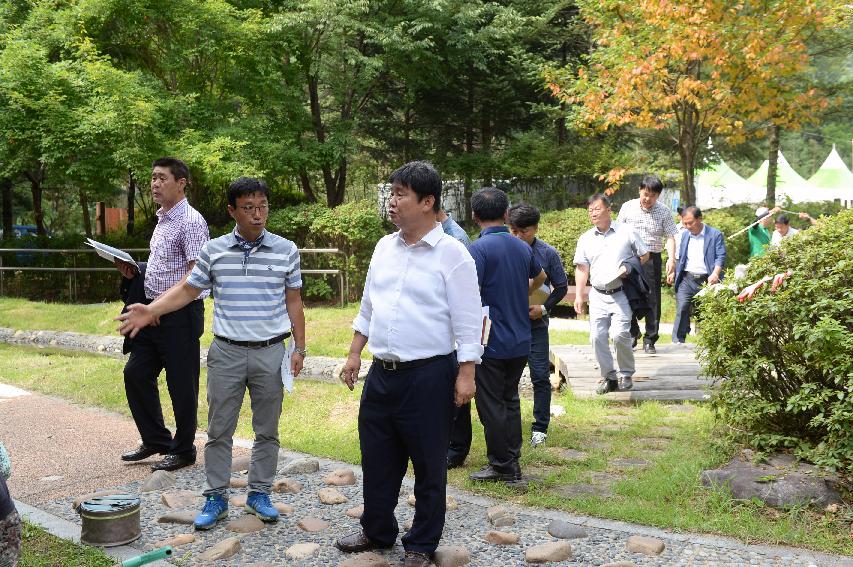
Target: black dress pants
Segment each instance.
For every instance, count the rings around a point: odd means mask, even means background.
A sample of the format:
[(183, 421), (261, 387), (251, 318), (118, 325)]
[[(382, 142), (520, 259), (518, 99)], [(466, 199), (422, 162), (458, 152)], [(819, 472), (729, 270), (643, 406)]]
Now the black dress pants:
[[(644, 275), (651, 292), (648, 296), (649, 308), (645, 317), (645, 332), (643, 342), (644, 345), (655, 345), (659, 337), (659, 323), (661, 315), (662, 258), (661, 253), (656, 253), (652, 252), (648, 261), (642, 266)], [(632, 317), (631, 328), (631, 334), (634, 339), (638, 338), (640, 334), (640, 327), (637, 319)]]
[[(200, 363), (200, 348), (199, 339), (203, 331), (204, 319), (204, 305), (202, 300), (196, 300), (180, 310), (161, 316), (159, 327), (145, 327), (133, 340), (129, 359), (124, 369), (125, 389), (129, 407), (144, 444), (151, 447), (160, 448), (173, 454), (185, 454), (194, 452), (194, 442), (196, 434)], [(176, 429), (174, 438), (165, 426), (157, 384), (158, 376), (165, 367), (166, 373), (166, 382), (174, 410)]]
[(372, 364), (363, 389), (358, 420), (359, 439), (362, 458), (364, 505), (361, 523), (365, 536), (383, 546), (394, 545), (399, 530), (394, 511), (398, 502), (400, 487), (410, 458), (414, 468), (416, 505), (412, 528), (401, 538), (405, 550), (430, 554), (434, 552), (441, 538), (445, 521), (446, 495), (446, 454), (454, 404), (455, 381), (458, 371), (455, 353), (415, 368), (402, 370), (387, 370), (377, 363)]
[(483, 358), (481, 364), (476, 367), (476, 392), (475, 396), (477, 412), (484, 429), (488, 462), (499, 473), (510, 473), (515, 470), (521, 453), (522, 441), (522, 431), (520, 405), (518, 386), (522, 372), (527, 362), (527, 356), (507, 359)]

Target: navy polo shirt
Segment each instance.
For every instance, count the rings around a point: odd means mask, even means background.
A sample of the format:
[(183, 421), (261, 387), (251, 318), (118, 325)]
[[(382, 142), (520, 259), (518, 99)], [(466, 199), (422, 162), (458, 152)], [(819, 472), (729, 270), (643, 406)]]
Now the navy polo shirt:
[(531, 339), (528, 292), (530, 279), (537, 276), (542, 270), (529, 245), (510, 234), (507, 226), (487, 227), (480, 233), (480, 237), (469, 246), (469, 251), (475, 261), (483, 306), (488, 306), (492, 323), (490, 337), (483, 356), (487, 358), (506, 359), (529, 355)]

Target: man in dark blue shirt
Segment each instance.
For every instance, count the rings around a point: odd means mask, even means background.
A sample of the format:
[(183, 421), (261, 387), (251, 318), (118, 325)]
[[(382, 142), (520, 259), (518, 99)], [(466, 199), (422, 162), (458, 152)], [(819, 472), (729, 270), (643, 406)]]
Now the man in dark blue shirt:
[[(518, 384), (530, 350), (531, 339), (528, 298), (531, 290), (539, 287), (545, 280), (546, 276), (530, 247), (510, 234), (505, 224), (509, 202), (506, 193), (496, 188), (488, 187), (480, 190), (472, 196), (471, 203), (474, 219), (482, 230), (479, 238), (468, 247), (475, 262), (483, 305), (488, 306), (492, 329), (486, 339), (485, 352), (475, 374), (477, 411), (484, 428), (487, 451), (488, 465), (470, 476), (471, 480), (490, 481), (515, 481), (521, 478), (519, 459), (522, 444), (520, 402), (518, 392)], [(470, 428), (470, 408), (468, 414), (457, 417), (455, 427)], [(452, 445), (449, 459), (454, 449)]]
[(548, 323), (549, 311), (555, 307), (566, 294), (568, 289), (567, 276), (559, 254), (555, 248), (536, 237), (540, 218), (540, 211), (532, 205), (521, 203), (510, 207), (508, 214), (508, 224), (513, 235), (530, 245), (535, 257), (543, 268), (547, 276), (544, 286), (547, 292), (532, 294), (529, 309), (529, 315), (531, 330), (531, 345), (528, 362), (534, 394), (533, 422), (531, 436), (531, 446), (536, 447), (545, 443), (550, 419), (551, 392)]

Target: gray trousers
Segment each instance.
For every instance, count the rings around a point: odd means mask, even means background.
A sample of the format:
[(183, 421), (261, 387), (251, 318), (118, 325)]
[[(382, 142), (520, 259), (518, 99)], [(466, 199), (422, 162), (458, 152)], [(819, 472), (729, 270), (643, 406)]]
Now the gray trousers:
[[(635, 362), (632, 346), (632, 337), (630, 332), (632, 313), (627, 297), (623, 291), (610, 295), (600, 293), (592, 288), (589, 295), (590, 340), (603, 378), (614, 380), (618, 380), (619, 376), (632, 377), (635, 371)], [(609, 336), (613, 339), (619, 370), (617, 374), (609, 345)]]
[(279, 446), (278, 429), (283, 397), (281, 370), (285, 349), (283, 343), (261, 348), (238, 347), (215, 338), (209, 350), (207, 359), (208, 439), (205, 446), (205, 461), (206, 483), (204, 495), (218, 494), (224, 496), (229, 488), (232, 457), (233, 438), (245, 392), (248, 387), (251, 404), (253, 430), (255, 434), (248, 480), (248, 492), (270, 493), (277, 467)]

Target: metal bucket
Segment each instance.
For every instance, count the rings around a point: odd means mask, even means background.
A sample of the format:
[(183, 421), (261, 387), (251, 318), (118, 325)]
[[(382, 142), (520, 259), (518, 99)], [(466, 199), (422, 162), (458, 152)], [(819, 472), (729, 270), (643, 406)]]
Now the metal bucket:
[(140, 498), (129, 494), (118, 494), (93, 498), (82, 503), (78, 509), (80, 515), (82, 519), (81, 542), (89, 545), (106, 547), (123, 545), (135, 540), (141, 536), (140, 519)]

